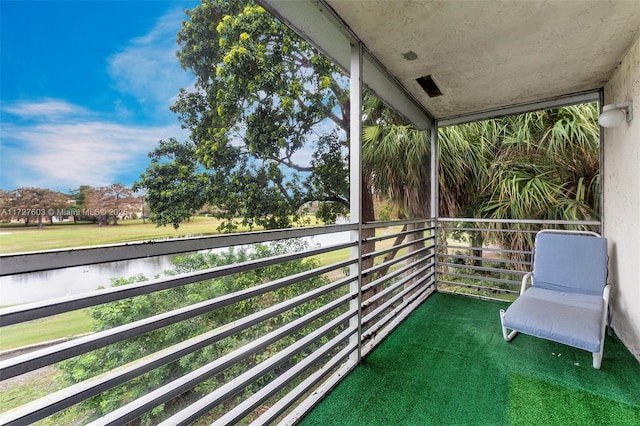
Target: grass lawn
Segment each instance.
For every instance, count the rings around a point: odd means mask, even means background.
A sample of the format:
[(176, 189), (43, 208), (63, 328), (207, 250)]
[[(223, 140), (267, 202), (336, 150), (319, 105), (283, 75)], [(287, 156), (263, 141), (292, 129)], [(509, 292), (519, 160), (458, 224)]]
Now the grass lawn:
[[(110, 225), (102, 226), (91, 224), (64, 224), (48, 226), (42, 229), (21, 226), (13, 227), (4, 226), (0, 228), (0, 253), (15, 253), (64, 248), (78, 247), (127, 242), (201, 235), (211, 235), (218, 234), (217, 228), (221, 221), (208, 217), (196, 217), (184, 223), (176, 230), (172, 226), (158, 227), (152, 222), (142, 223), (142, 220), (121, 221), (117, 226)], [(238, 232), (247, 231), (240, 228)]]
[[(50, 366), (39, 369), (25, 375), (0, 382), (0, 411), (4, 412), (53, 393), (60, 389), (60, 373), (57, 368)], [(46, 426), (71, 425), (82, 424), (90, 413), (83, 412), (82, 408), (76, 405), (67, 410), (50, 417), (44, 419), (36, 424)]]
[(89, 316), (86, 310), (79, 310), (57, 315), (42, 319), (0, 328), (0, 351), (16, 348), (33, 344), (86, 333), (91, 330), (92, 320)]

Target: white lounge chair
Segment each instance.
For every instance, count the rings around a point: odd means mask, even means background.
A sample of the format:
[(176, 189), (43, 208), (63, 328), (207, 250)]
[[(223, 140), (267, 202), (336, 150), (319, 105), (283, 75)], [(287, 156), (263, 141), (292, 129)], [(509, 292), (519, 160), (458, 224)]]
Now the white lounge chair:
[[(533, 255), (533, 271), (526, 274), (523, 278), (519, 297), (505, 310), (500, 311), (503, 335), (506, 341), (511, 341), (518, 332), (554, 341), (588, 351), (593, 353), (593, 367), (598, 370), (601, 366), (608, 313), (610, 285), (607, 284), (607, 240), (595, 232), (543, 230), (537, 233)], [(527, 283), (531, 283), (531, 287), (527, 288)]]

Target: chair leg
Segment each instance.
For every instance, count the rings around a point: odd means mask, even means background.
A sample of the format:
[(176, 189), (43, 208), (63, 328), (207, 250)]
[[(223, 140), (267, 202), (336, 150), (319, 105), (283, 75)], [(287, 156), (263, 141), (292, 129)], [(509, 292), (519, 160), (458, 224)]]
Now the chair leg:
[(603, 352), (602, 347), (604, 346), (604, 342), (602, 342), (601, 346), (601, 350), (598, 352), (594, 352), (593, 355), (593, 368), (596, 369), (600, 369), (601, 367), (602, 360), (603, 356)]
[(505, 312), (504, 310), (500, 310), (500, 316), (502, 328), (502, 331), (504, 339), (508, 342), (512, 340), (517, 334), (518, 332), (515, 330), (513, 330), (509, 333), (507, 329), (504, 325), (504, 321), (503, 319)]
[(608, 326), (609, 322), (609, 312), (610, 312), (608, 303), (609, 299), (610, 285), (606, 285), (603, 294), (604, 311), (601, 323), (601, 337), (600, 350), (593, 353), (593, 369), (600, 369), (602, 361), (605, 342), (606, 336), (606, 330)]
[[(600, 369), (603, 356), (603, 352), (605, 343), (606, 333), (606, 322), (603, 320), (601, 336), (600, 350), (593, 353), (593, 369)], [(607, 315), (607, 312), (604, 313), (605, 320)]]

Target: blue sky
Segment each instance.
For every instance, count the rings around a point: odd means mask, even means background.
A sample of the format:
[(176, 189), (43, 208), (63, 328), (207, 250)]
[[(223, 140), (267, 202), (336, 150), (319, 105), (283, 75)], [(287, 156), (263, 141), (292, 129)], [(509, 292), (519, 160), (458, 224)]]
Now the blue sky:
[(133, 184), (149, 163), (147, 153), (157, 145), (158, 140), (173, 137), (181, 140), (187, 138), (175, 115), (168, 110), (180, 88), (192, 86), (194, 77), (181, 69), (176, 57), (176, 34), (185, 16), (183, 11), (198, 5), (198, 0), (78, 1), (0, 1), (0, 188), (6, 190), (29, 186), (46, 188), (67, 192), (82, 185), (101, 186), (113, 183)]

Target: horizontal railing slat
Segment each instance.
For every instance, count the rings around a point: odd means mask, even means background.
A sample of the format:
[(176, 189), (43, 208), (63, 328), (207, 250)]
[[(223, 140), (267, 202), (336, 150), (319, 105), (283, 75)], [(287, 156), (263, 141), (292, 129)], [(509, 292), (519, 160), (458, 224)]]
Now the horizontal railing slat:
[[(323, 357), (346, 340), (346, 334), (341, 338), (335, 338), (333, 343), (330, 342), (314, 352), (276, 378), (257, 392), (220, 418), (215, 421), (214, 425), (221, 425), (235, 424), (241, 420), (246, 416), (254, 409), (302, 374), (305, 370), (310, 368)], [(355, 344), (347, 347), (348, 351), (343, 350), (336, 355), (337, 360), (341, 361), (350, 355), (357, 347)], [(351, 335), (356, 331), (354, 329)]]
[(420, 223), (427, 222), (431, 223), (437, 220), (434, 218), (421, 218), (417, 219), (404, 219), (384, 221), (377, 221), (367, 222), (362, 224), (362, 229), (385, 228), (383, 227), (398, 226), (408, 224)]
[[(383, 241), (389, 239), (396, 238), (399, 236), (407, 236), (413, 234), (423, 233), (427, 231), (431, 231), (435, 230), (435, 227), (428, 226), (430, 227), (425, 227), (392, 233), (374, 237), (370, 237), (363, 240), (364, 243), (367, 243)], [(434, 235), (424, 238), (427, 239), (431, 239), (436, 237)]]
[(363, 276), (368, 276), (376, 273), (381, 270), (393, 265), (412, 258), (419, 256), (424, 253), (428, 252), (435, 247), (424, 247), (420, 249), (412, 252), (410, 252), (398, 257), (396, 257), (390, 260), (362, 271)]
[[(0, 376), (3, 380), (42, 367), (133, 337), (206, 313), (228, 306), (233, 304), (286, 286), (303, 280), (313, 275), (309, 271), (294, 275), (195, 304), (140, 320), (57, 345), (3, 361), (0, 361)], [(323, 271), (328, 267), (316, 268)]]
[[(74, 385), (56, 393), (31, 403), (20, 413), (14, 413), (12, 417), (3, 418), (0, 414), (0, 423), (26, 422), (30, 423), (41, 419), (105, 391), (115, 387), (156, 368), (169, 363), (198, 350), (244, 330), (263, 321), (344, 286), (355, 279), (348, 277), (342, 280), (334, 282), (230, 323), (209, 332), (179, 343), (135, 362), (130, 365)], [(293, 332), (324, 314), (351, 300), (356, 296), (348, 294), (303, 317), (283, 329), (289, 332)], [(273, 335), (281, 338), (284, 331), (276, 330)]]
[[(284, 350), (264, 361), (202, 398), (168, 419), (159, 424), (162, 426), (170, 426), (187, 424), (195, 420), (213, 408), (226, 400), (244, 388), (253, 381), (275, 368), (291, 356), (301, 351), (316, 341), (321, 337), (330, 332), (332, 328), (324, 326), (311, 334), (298, 341)], [(348, 337), (357, 332), (356, 328), (347, 328), (321, 347), (321, 349), (315, 351), (311, 356), (319, 351), (327, 352), (348, 339)]]
[[(432, 277), (435, 272), (432, 272), (422, 277), (412, 284), (407, 287), (402, 291), (398, 293), (379, 306), (371, 312), (362, 318), (362, 323), (363, 325), (367, 324), (377, 316), (383, 312), (396, 302), (401, 299), (406, 295), (417, 288), (421, 284), (428, 279)], [(410, 281), (416, 276), (411, 276), (401, 281), (398, 285), (405, 285), (403, 284)]]
[(445, 294), (449, 294), (461, 296), (468, 297), (476, 299), (492, 301), (501, 302), (505, 302), (505, 300), (503, 299), (493, 297), (484, 295), (480, 295), (472, 293), (467, 293), (457, 292), (449, 290), (444, 289), (442, 290), (439, 289), (438, 291)]
[(503, 219), (481, 218), (436, 218), (439, 223), (461, 222), (462, 223), (468, 222), (475, 223), (489, 223), (512, 224), (519, 224), (564, 225), (572, 225), (579, 226), (583, 225), (590, 226), (599, 226), (601, 225), (600, 221), (586, 220), (553, 220), (531, 219)]
[(516, 254), (529, 255), (532, 253), (529, 251), (518, 250), (502, 249), (483, 248), (468, 246), (447, 244), (443, 244), (439, 245), (439, 249), (446, 251), (447, 250), (454, 250), (477, 251), (490, 251), (494, 252)]
[(262, 231), (219, 235), (203, 237), (189, 237), (166, 240), (157, 240), (65, 249), (51, 250), (40, 252), (14, 253), (0, 255), (0, 276), (48, 270), (142, 258), (192, 252), (219, 248), (253, 244), (284, 239), (305, 237), (333, 233), (357, 230), (357, 224), (342, 224), (337, 225)]
[[(490, 263), (507, 264), (516, 265), (529, 265), (532, 263), (530, 261), (522, 260), (523, 261), (501, 258), (487, 258), (475, 256), (460, 255), (454, 254), (438, 253), (438, 259), (448, 259), (445, 261), (440, 260), (439, 264), (444, 266), (445, 265), (451, 263), (451, 259), (478, 261)], [(509, 270), (505, 269), (500, 269), (502, 271), (509, 272)], [(500, 268), (493, 268), (498, 269)]]
[[(418, 299), (424, 294), (429, 291), (434, 284), (434, 282), (419, 289), (407, 297), (403, 297), (431, 278), (433, 278), (433, 273), (422, 278), (416, 283), (395, 297), (392, 303), (387, 303), (386, 307), (375, 314), (371, 313), (369, 320), (374, 318), (382, 312), (401, 299), (403, 299), (401, 303), (388, 313), (381, 319), (376, 322), (362, 333), (362, 341), (365, 343), (379, 334), (379, 330), (382, 330), (386, 324), (390, 323), (395, 318), (401, 316), (407, 306), (411, 305), (412, 302)], [(363, 347), (363, 352), (367, 352)], [(408, 315), (408, 312), (404, 314)], [(365, 322), (363, 319), (363, 325)]]
[[(425, 262), (434, 258), (433, 254), (425, 257), (419, 258), (416, 262), (408, 264), (402, 267), (392, 271), (373, 281), (367, 284), (362, 287), (362, 291), (366, 291), (372, 288), (379, 286), (385, 282), (393, 278), (406, 272), (411, 269), (418, 267)], [(435, 263), (431, 262), (428, 266), (430, 267), (434, 267)]]
[[(476, 272), (481, 271), (479, 272), (500, 273), (510, 275), (522, 276), (526, 274), (526, 271), (509, 270), (505, 269), (471, 265), (467, 264), (461, 264), (444, 262), (440, 262), (438, 266), (450, 268), (449, 271), (444, 273), (446, 275), (450, 275), (456, 273), (456, 270), (461, 269)], [(476, 278), (483, 279), (487, 276), (483, 275)]]
[[(295, 332), (311, 322), (319, 318), (327, 312), (323, 309), (319, 309), (261, 337), (186, 375), (163, 386), (91, 423), (91, 426), (106, 425), (121, 425), (135, 419), (151, 409), (178, 396), (202, 382), (212, 377), (233, 365), (262, 350), (288, 334)], [(324, 329), (331, 329), (347, 321), (357, 313), (348, 310), (325, 325)], [(340, 299), (340, 303), (332, 303), (333, 307), (330, 311), (343, 304), (353, 297), (349, 295)]]
[[(449, 271), (441, 274), (448, 277), (454, 277), (461, 278), (470, 279), (478, 281), (486, 281), (517, 286), (520, 287), (521, 283), (521, 280), (512, 280), (497, 278), (492, 277), (483, 275), (479, 276)], [(440, 281), (444, 281), (441, 278)]]
[(502, 288), (491, 287), (473, 284), (464, 283), (451, 281), (440, 279), (438, 284), (444, 284), (456, 287), (462, 287), (471, 289), (487, 291), (495, 293), (501, 293), (506, 294), (517, 295), (520, 293), (519, 290), (520, 284), (513, 283), (514, 288), (517, 286), (518, 290), (514, 289)]
[[(434, 266), (432, 264), (428, 264), (420, 268), (408, 275), (403, 279), (385, 288), (362, 302), (363, 309), (375, 303), (379, 300), (385, 297), (399, 288), (405, 285), (405, 283), (423, 274)], [(416, 264), (410, 265), (418, 269), (418, 261)]]
[[(71, 311), (135, 297), (199, 282), (231, 275), (321, 254), (341, 249), (355, 246), (357, 242), (352, 242), (308, 250), (303, 252), (268, 257), (235, 264), (221, 266), (202, 271), (182, 274), (178, 276), (162, 278), (140, 283), (130, 284), (64, 298), (56, 299), (49, 301), (0, 309), (0, 326), (6, 326)], [(341, 268), (356, 262), (356, 260), (347, 260), (336, 264), (318, 268), (312, 271), (301, 273), (311, 276), (311, 272), (320, 275), (333, 269)]]
[[(426, 241), (431, 240), (435, 238), (435, 236), (430, 236), (406, 242), (384, 249), (375, 251), (376, 252), (368, 253), (362, 258), (364, 259), (381, 256), (381, 255), (385, 254), (402, 249), (407, 247), (416, 246)], [(435, 244), (428, 246), (424, 247), (430, 247), (435, 248)]]
[(357, 343), (352, 343), (343, 349), (330, 360), (320, 369), (316, 371), (295, 388), (282, 398), (275, 403), (253, 423), (256, 425), (268, 425), (273, 423), (278, 417), (286, 412), (289, 407), (303, 395), (308, 392), (332, 371), (336, 368), (355, 351), (357, 350)]

